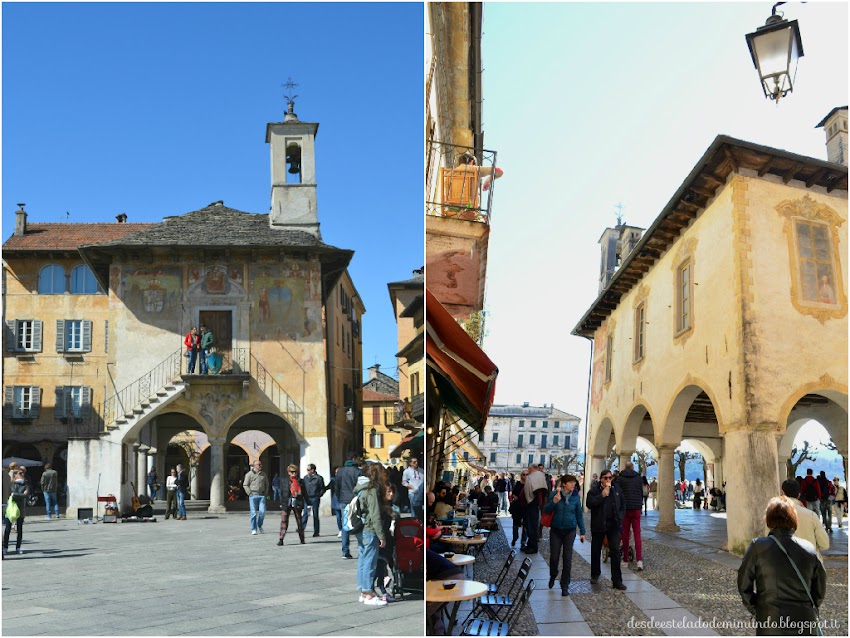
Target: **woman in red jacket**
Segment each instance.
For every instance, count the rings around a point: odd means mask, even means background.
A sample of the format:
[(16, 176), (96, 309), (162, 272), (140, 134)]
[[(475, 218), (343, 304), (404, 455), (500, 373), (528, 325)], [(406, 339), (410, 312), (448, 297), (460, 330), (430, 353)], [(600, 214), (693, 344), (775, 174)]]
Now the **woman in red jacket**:
[(188, 357), (188, 374), (194, 374), (196, 362), (200, 345), (200, 336), (198, 335), (196, 327), (193, 326), (184, 339), (184, 343)]

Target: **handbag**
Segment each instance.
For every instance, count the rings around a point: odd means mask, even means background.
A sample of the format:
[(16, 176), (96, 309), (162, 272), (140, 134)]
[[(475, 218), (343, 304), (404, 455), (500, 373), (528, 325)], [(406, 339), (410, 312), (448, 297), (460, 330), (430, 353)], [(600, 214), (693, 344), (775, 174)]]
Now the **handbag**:
[(14, 497), (10, 495), (6, 509), (5, 516), (13, 525), (20, 517), (20, 509), (17, 503), (14, 499)]
[(551, 527), (554, 514), (554, 510), (548, 513), (546, 512), (542, 513), (541, 518), (541, 525), (544, 527)]
[(809, 587), (795, 563), (779, 540), (773, 536), (769, 536), (777, 545), (787, 557), (799, 579), (815, 612), (817, 624), (817, 635), (822, 637), (823, 633), (819, 619), (819, 611), (812, 598)]
[(183, 355), (184, 357), (189, 358), (190, 356), (190, 351), (188, 350), (186, 350)]

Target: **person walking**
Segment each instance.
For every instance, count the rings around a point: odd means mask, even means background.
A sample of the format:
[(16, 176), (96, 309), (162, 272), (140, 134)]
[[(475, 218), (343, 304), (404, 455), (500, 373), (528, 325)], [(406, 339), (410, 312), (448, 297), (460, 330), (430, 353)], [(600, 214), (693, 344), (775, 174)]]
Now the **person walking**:
[(815, 548), (819, 555), (830, 547), (830, 540), (820, 521), (820, 517), (805, 506), (798, 498), (800, 494), (800, 486), (796, 480), (788, 479), (781, 484), (781, 493), (795, 506), (797, 515), (797, 526), (794, 535), (811, 543)]
[(525, 501), (525, 523), (528, 535), (528, 541), (523, 551), (527, 554), (534, 554), (538, 552), (538, 547), (540, 519), (540, 514), (542, 507), (548, 500), (548, 491), (545, 475), (536, 464), (530, 464), (526, 478), (522, 497)]
[(253, 462), (252, 469), (247, 472), (243, 480), (243, 488), (249, 500), (251, 535), (264, 534), (263, 525), (266, 507), (266, 496), (269, 490), (269, 482), (267, 476), (262, 470), (262, 466), (261, 461), (257, 460)]
[(553, 513), (550, 535), (550, 577), (548, 585), (551, 590), (558, 576), (559, 560), (562, 564), (560, 583), (562, 596), (568, 596), (571, 573), (572, 556), (577, 526), (580, 532), (580, 539), (583, 544), (585, 540), (585, 528), (580, 496), (575, 490), (577, 479), (572, 475), (561, 476), (559, 485), (551, 494), (548, 502), (544, 507), (544, 513)]
[(176, 493), (177, 501), (177, 515), (176, 520), (186, 520), (186, 514), (185, 501), (189, 491), (189, 481), (188, 472), (183, 468), (182, 464), (177, 464), (176, 469), (177, 473), (176, 478), (177, 489)]
[(186, 335), (184, 339), (184, 345), (186, 349), (187, 361), (187, 370), (188, 374), (194, 374), (199, 351), (200, 349), (200, 338), (196, 327), (192, 326), (190, 330)]
[[(525, 511), (524, 486), (528, 471), (522, 471), (519, 478), (514, 484), (510, 500), (509, 511), (512, 517), (513, 523), (513, 537), (511, 545), (514, 548), (518, 539), (521, 539), (520, 546), (521, 550), (525, 548), (527, 544), (528, 538), (527, 530), (525, 526)], [(520, 529), (522, 533), (520, 538)]]
[(805, 506), (820, 517), (820, 506), (821, 492), (819, 484), (817, 480), (813, 475), (813, 470), (809, 467), (806, 477), (803, 479), (801, 487), (801, 500), (804, 502)]
[(408, 490), (409, 497), (411, 506), (417, 518), (422, 522), (424, 513), (423, 502), (420, 495), (425, 493), (419, 489), (424, 481), (424, 475), (419, 466), (419, 459), (415, 456), (409, 458), (409, 465), (402, 475), (402, 486)]
[(497, 514), (500, 513), (508, 514), (508, 481), (505, 472), (502, 472), (494, 482), (494, 490), (499, 500), (498, 501)]
[(612, 484), (612, 474), (610, 470), (604, 470), (601, 474), (599, 484), (594, 484), (589, 491), (586, 499), (586, 503), (591, 512), (591, 583), (596, 584), (601, 574), (601, 551), (604, 539), (607, 539), (610, 554), (612, 582), (615, 589), (622, 590), (627, 589), (622, 580), (622, 574), (620, 560), (620, 531), (626, 511), (626, 504), (619, 487)]
[(704, 486), (699, 478), (696, 481), (693, 492), (694, 495), (693, 500), (693, 510), (700, 510), (704, 493)]
[(758, 625), (756, 635), (816, 635), (820, 633), (818, 626), (818, 610), (826, 595), (827, 575), (823, 565), (811, 543), (794, 536), (798, 521), (796, 508), (787, 497), (775, 497), (769, 502), (765, 511), (765, 522), (770, 531), (767, 537), (753, 539), (745, 553), (738, 571), (737, 584), (744, 606), (753, 614)]
[(281, 481), (279, 473), (275, 473), (271, 483), (273, 492), (272, 501), (275, 502), (281, 503)]
[(384, 471), (379, 463), (369, 465), (365, 477), (361, 477), (354, 489), (358, 499), (363, 517), (363, 525), (356, 533), (358, 545), (358, 587), (360, 591), (359, 602), (372, 606), (385, 606), (388, 602), (375, 594), (374, 586), (379, 550), (387, 544), (382, 521), (382, 513), (384, 506), (386, 487), (383, 475)]
[(298, 535), (301, 544), (306, 544), (304, 528), (306, 517), (302, 517), (307, 490), (304, 479), (298, 479), (298, 467), (291, 463), (287, 469), (289, 477), (281, 482), (281, 489), (283, 501), (278, 546), (284, 546), (284, 538), (287, 531), (290, 514), (294, 512)]
[(340, 468), (338, 467), (334, 467), (331, 472), (332, 476), (326, 488), (326, 490), (331, 492), (331, 509), (332, 513), (335, 517), (338, 529), (337, 538), (341, 538), (342, 532), (342, 508), (340, 505), (337, 494), (337, 475)]
[(206, 327), (203, 323), (200, 327), (200, 341), (199, 346), (200, 368), (200, 373), (204, 375), (208, 373), (208, 368), (207, 359), (214, 344), (214, 334), (206, 328)]
[(834, 487), (831, 482), (827, 479), (825, 471), (821, 470), (816, 479), (821, 493), (821, 498), (819, 502), (820, 513), (823, 524), (828, 533), (832, 533), (832, 503), (834, 500)]
[(25, 469), (21, 468), (15, 470), (15, 480), (11, 482), (10, 489), (10, 497), (18, 507), (19, 512), (18, 516), (14, 521), (9, 518), (10, 514), (7, 507), (6, 516), (4, 516), (4, 531), (2, 547), (2, 554), (5, 556), (8, 552), (9, 543), (12, 525), (16, 525), (16, 554), (23, 554), (22, 545), (22, 536), (26, 507), (26, 501), (31, 491), (26, 479)]
[(177, 470), (172, 468), (169, 475), (166, 480), (166, 509), (165, 518), (167, 521), (171, 515), (177, 520), (178, 519), (177, 504), (177, 494), (178, 490), (177, 479)]
[[(355, 486), (362, 473), (360, 469), (359, 455), (353, 451), (348, 454), (348, 459), (343, 466), (337, 473), (336, 477), (335, 488), (337, 495), (337, 499), (341, 510), (353, 500)], [(343, 529), (341, 531), (341, 541), (342, 557), (345, 559), (352, 559), (353, 557), (350, 552), (350, 532)]]
[(642, 490), (643, 506), (644, 516), (648, 515), (647, 506), (648, 499), (649, 495), (649, 484), (645, 475), (641, 476), (642, 482)]
[(155, 467), (151, 467), (150, 471), (147, 473), (146, 482), (150, 499), (152, 504), (154, 502), (158, 486), (158, 476)]
[(45, 468), (40, 481), (40, 486), (44, 495), (47, 514), (47, 519), (51, 519), (51, 510), (55, 513), (55, 517), (59, 519), (59, 507), (57, 495), (58, 483), (58, 473), (52, 467), (50, 463), (45, 463), (44, 468)]
[(641, 477), (634, 469), (634, 464), (629, 460), (625, 465), (625, 469), (620, 473), (618, 485), (622, 493), (625, 504), (625, 514), (622, 529), (622, 558), (624, 563), (628, 563), (630, 540), (631, 532), (634, 531), (637, 570), (642, 571), (644, 567), (642, 558), (641, 517), (641, 512), (643, 501), (643, 482)]
[(835, 497), (833, 505), (833, 512), (835, 517), (838, 530), (841, 532), (843, 520), (844, 508), (847, 502), (847, 493), (846, 488), (841, 485), (838, 475), (833, 478), (833, 487), (835, 491)]
[(658, 484), (656, 478), (653, 478), (649, 485), (649, 492), (650, 496), (653, 506), (653, 510), (658, 510), (657, 506)]
[(309, 464), (307, 467), (307, 474), (302, 478), (306, 487), (304, 508), (302, 518), (302, 528), (306, 528), (309, 513), (307, 509), (312, 509), (314, 530), (313, 537), (320, 537), (319, 507), (321, 498), (326, 490), (325, 483), (323, 477), (317, 473), (315, 464)]

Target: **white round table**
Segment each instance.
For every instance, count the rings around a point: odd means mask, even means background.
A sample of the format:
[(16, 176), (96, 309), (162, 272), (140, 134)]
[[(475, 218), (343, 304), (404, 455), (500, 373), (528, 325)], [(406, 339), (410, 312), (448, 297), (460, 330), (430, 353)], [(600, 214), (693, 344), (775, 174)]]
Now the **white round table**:
[(426, 601), (449, 604), (454, 603), (451, 608), (448, 625), (446, 631), (446, 635), (451, 636), (456, 621), (457, 611), (461, 601), (476, 598), (485, 595), (488, 589), (488, 585), (480, 582), (467, 580), (457, 580), (456, 586), (451, 589), (444, 589), (442, 583), (445, 581), (426, 581)]

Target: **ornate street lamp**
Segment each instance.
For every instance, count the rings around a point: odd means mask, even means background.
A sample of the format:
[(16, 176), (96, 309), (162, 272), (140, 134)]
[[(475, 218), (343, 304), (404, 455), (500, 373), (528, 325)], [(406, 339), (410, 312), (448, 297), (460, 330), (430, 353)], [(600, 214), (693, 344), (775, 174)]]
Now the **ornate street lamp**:
[(780, 2), (773, 6), (771, 15), (767, 20), (764, 26), (760, 27), (754, 32), (747, 34), (746, 38), (753, 62), (759, 74), (765, 96), (776, 101), (792, 92), (799, 58), (804, 55), (799, 28), (796, 20), (789, 22), (780, 15), (776, 15), (776, 7), (786, 3)]

